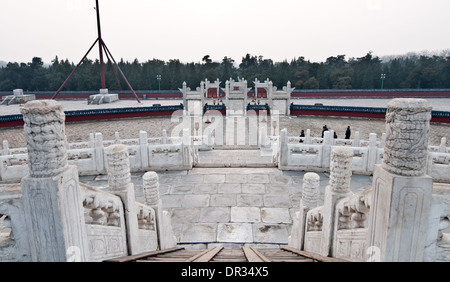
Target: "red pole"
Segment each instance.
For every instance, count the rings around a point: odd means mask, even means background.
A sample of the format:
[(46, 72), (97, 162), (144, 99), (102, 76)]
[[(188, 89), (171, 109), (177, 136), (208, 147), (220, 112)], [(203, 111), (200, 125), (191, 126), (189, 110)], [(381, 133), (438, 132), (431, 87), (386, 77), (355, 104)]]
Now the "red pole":
[(105, 49), (109, 55), (112, 59), (115, 65), (117, 66), (120, 73), (124, 79), (126, 83), (139, 103), (141, 103), (141, 102), (134, 90), (123, 73), (119, 66), (116, 62), (114, 58), (105, 43), (104, 45)]
[(112, 71), (117, 84), (120, 90), (122, 90), (122, 88), (119, 80), (117, 76), (113, 66), (111, 62), (112, 62), (111, 58), (109, 56), (107, 51), (106, 50), (104, 44), (103, 46), (105, 53), (106, 56), (108, 60), (109, 65)]
[(70, 74), (66, 79), (59, 89), (57, 91), (52, 97), (51, 99), (54, 99), (64, 87), (75, 72), (82, 63), (87, 56), (95, 45), (97, 43), (98, 39), (92, 44), (92, 45), (84, 56), (73, 71)]
[(99, 45), (99, 51), (100, 63), (101, 81), (101, 85), (102, 89), (105, 89), (106, 87), (105, 73), (104, 68), (103, 51), (102, 47), (103, 43), (101, 32), (100, 17), (99, 7), (98, 0), (96, 0), (96, 4), (97, 22), (98, 35)]

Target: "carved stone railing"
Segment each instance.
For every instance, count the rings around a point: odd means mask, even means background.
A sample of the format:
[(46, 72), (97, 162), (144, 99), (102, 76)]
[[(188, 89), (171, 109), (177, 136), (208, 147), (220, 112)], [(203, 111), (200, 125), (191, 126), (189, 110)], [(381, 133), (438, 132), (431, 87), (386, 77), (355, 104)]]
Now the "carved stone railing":
[(435, 184), (433, 188), (432, 201), (428, 223), (428, 230), (424, 253), (424, 261), (430, 262), (437, 261), (450, 262), (450, 184)]
[(334, 238), (333, 249), (332, 256), (353, 261), (364, 261), (366, 258), (366, 252), (367, 248), (366, 244), (367, 230), (367, 220), (369, 215), (372, 189), (368, 188), (343, 199), (338, 202), (335, 213), (337, 217), (336, 226), (336, 234)]
[[(21, 184), (1, 184), (0, 189), (0, 216), (5, 227), (10, 229), (9, 238), (0, 241), (0, 261), (101, 261), (108, 258), (153, 251), (162, 246), (159, 242), (158, 234), (168, 235), (171, 240), (164, 239), (165, 248), (170, 248), (176, 245), (167, 215), (162, 209), (162, 204), (158, 194), (155, 200), (159, 201), (156, 206), (162, 212), (159, 219), (154, 207), (136, 202), (133, 185), (130, 176), (130, 159), (127, 146), (119, 144), (105, 148), (106, 169), (108, 173), (108, 191), (101, 190), (79, 183), (77, 167), (69, 164), (64, 135), (64, 115), (60, 104), (52, 100), (42, 100), (27, 103), (22, 110), (24, 114), (28, 151), (33, 162), (29, 164), (29, 174), (21, 180)], [(97, 139), (95, 143), (100, 143), (101, 139)]]
[(91, 187), (84, 184), (79, 185), (84, 188), (84, 198), (83, 203), (85, 219), (85, 224), (99, 225), (106, 226), (123, 227), (123, 221), (120, 219), (123, 218), (123, 210), (122, 203), (119, 197), (113, 195), (109, 193)]
[[(280, 154), (279, 168), (285, 170), (326, 171), (329, 169), (330, 156), (332, 149), (339, 146), (343, 146), (348, 148), (353, 151), (352, 167), (353, 173), (358, 174), (369, 175), (373, 174), (375, 164), (381, 164), (383, 160), (384, 148), (386, 141), (386, 135), (384, 132), (378, 141), (377, 136), (374, 132), (369, 135), (369, 140), (363, 140), (359, 139), (359, 132), (355, 132), (353, 139), (333, 139), (333, 129), (324, 133), (324, 138), (311, 137), (309, 128), (304, 137), (296, 137), (288, 136), (287, 141), (281, 142), (280, 148), (285, 147), (288, 149), (279, 152), (275, 150), (273, 151)], [(450, 183), (450, 147), (446, 147), (446, 137), (441, 139), (441, 146), (428, 146), (428, 161), (425, 166), (428, 174), (432, 177), (434, 181)], [(266, 144), (271, 144), (267, 139)]]
[[(351, 174), (353, 161), (352, 150), (347, 147), (335, 147), (332, 152), (330, 163), (330, 184), (326, 187), (324, 205), (310, 210), (307, 215), (307, 220), (304, 226), (294, 225), (293, 232), (305, 227), (304, 249), (321, 255), (341, 258), (352, 261), (450, 261), (450, 185), (443, 183), (433, 183), (431, 177), (426, 174), (429, 169), (426, 164), (432, 156), (438, 157), (447, 151), (444, 139), (441, 145), (430, 152), (427, 143), (431, 108), (424, 99), (394, 99), (388, 105), (386, 125), (388, 129), (382, 163), (375, 165), (372, 186), (355, 194), (349, 191), (349, 178)], [(445, 156), (442, 161), (446, 162)]]
[(323, 212), (323, 207), (321, 206), (311, 210), (307, 213), (306, 220), (306, 227), (304, 241), (304, 250), (317, 253), (320, 253), (322, 242)]
[(22, 261), (26, 262), (31, 260), (28, 238), (28, 233), (26, 230), (26, 224), (24, 214), (20, 185), (16, 184), (12, 184), (8, 185), (4, 185), (0, 186), (0, 232), (2, 229), (2, 224), (1, 219), (3, 219), (3, 230), (6, 232), (0, 236), (0, 261), (9, 262), (22, 262)]
[(307, 226), (306, 228), (307, 232), (312, 231), (322, 231), (323, 221), (323, 216), (322, 212), (323, 208), (322, 206), (315, 208), (308, 212), (307, 217)]
[(370, 210), (371, 196), (372, 188), (368, 188), (357, 193), (343, 199), (338, 203), (336, 208), (338, 217), (337, 230), (351, 229), (360, 228), (366, 228), (367, 226), (366, 222), (367, 216)]
[[(122, 144), (127, 145), (130, 158), (130, 168), (132, 172), (155, 170), (178, 170), (191, 169), (195, 163), (193, 157), (198, 155), (199, 143), (203, 143), (204, 138), (200, 141), (192, 142), (188, 131), (182, 131), (189, 136), (183, 137), (167, 137), (164, 130), (162, 138), (147, 138), (147, 132), (140, 131), (138, 139), (120, 139), (117, 132), (114, 140), (103, 140), (102, 133), (90, 134), (90, 141), (68, 144), (66, 146), (68, 164), (77, 166), (80, 175), (97, 175), (106, 173), (106, 164), (104, 160), (104, 151), (106, 147), (115, 144)], [(4, 141), (3, 146), (2, 155), (0, 155), (0, 181), (17, 181), (28, 174), (28, 151), (26, 148), (12, 149), (8, 149), (8, 142)], [(201, 149), (205, 150), (210, 147), (202, 145)]]
[(122, 200), (118, 197), (109, 193), (89, 186), (84, 184), (79, 184), (84, 193), (83, 205), (85, 218), (87, 240), (89, 244), (89, 248), (90, 260), (95, 261), (100, 261), (104, 259), (127, 255), (127, 243), (125, 217)]

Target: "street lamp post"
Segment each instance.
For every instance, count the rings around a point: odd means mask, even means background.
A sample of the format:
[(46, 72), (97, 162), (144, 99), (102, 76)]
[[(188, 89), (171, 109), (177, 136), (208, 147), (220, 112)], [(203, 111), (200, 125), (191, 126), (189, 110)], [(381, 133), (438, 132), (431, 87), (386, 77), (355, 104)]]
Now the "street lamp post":
[(384, 85), (384, 80), (386, 77), (386, 75), (385, 74), (381, 74), (381, 89), (383, 89)]
[(160, 83), (161, 79), (161, 75), (157, 75), (156, 77), (158, 81), (158, 89), (161, 90)]

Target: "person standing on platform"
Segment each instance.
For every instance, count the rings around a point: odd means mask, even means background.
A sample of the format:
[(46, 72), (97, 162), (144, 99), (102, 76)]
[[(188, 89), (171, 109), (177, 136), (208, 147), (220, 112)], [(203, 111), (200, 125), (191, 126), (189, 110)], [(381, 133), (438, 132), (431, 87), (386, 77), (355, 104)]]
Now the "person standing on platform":
[(324, 132), (327, 131), (328, 131), (328, 129), (326, 125), (324, 125), (323, 128), (321, 138), (324, 138)]
[(350, 139), (351, 133), (350, 126), (348, 126), (345, 133), (345, 139)]

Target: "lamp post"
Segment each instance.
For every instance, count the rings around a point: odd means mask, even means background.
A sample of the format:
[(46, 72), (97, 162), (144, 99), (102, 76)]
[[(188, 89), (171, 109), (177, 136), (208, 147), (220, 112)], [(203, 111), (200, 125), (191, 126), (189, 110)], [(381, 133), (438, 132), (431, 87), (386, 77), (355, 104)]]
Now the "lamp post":
[(161, 75), (156, 75), (156, 77), (158, 81), (158, 90), (160, 91), (161, 90), (160, 83), (161, 79)]
[(381, 74), (381, 89), (383, 89), (384, 84), (384, 80), (386, 77), (386, 75), (385, 74)]

